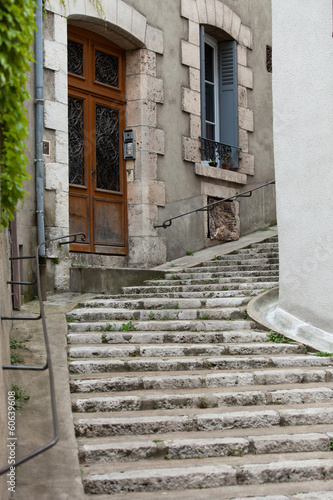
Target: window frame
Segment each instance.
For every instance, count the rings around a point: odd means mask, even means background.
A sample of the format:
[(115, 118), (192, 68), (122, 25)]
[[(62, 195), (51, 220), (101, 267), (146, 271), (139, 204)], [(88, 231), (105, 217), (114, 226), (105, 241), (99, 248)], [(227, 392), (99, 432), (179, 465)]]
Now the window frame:
[[(201, 138), (215, 141), (220, 144), (219, 149), (221, 151), (231, 152), (231, 169), (237, 169), (239, 165), (239, 135), (238, 112), (237, 51), (237, 42), (232, 39), (220, 42), (205, 32), (204, 26), (200, 26), (200, 72), (201, 94)], [(215, 89), (214, 93), (215, 127), (214, 139), (208, 136), (207, 131), (207, 124), (214, 123), (207, 120), (206, 113), (206, 88), (207, 84), (206, 77), (206, 60), (205, 56), (206, 48), (206, 44), (213, 48), (214, 54), (214, 83)], [(222, 50), (228, 50), (226, 45), (223, 47), (224, 43), (233, 45), (229, 46), (233, 56), (232, 63), (232, 86), (227, 89), (228, 91), (232, 90), (229, 97), (225, 93), (226, 88), (223, 84), (222, 65)], [(222, 138), (224, 129), (229, 135), (231, 131), (232, 140), (227, 141)], [(207, 154), (202, 153), (202, 164), (208, 164)], [(226, 119), (230, 121), (230, 128), (225, 129)], [(230, 65), (226, 74), (228, 78), (230, 74)], [(221, 161), (218, 161), (218, 167), (221, 167)], [(223, 116), (223, 108), (227, 113)], [(224, 149), (224, 145), (229, 146), (229, 148)], [(227, 104), (225, 108), (223, 103)]]

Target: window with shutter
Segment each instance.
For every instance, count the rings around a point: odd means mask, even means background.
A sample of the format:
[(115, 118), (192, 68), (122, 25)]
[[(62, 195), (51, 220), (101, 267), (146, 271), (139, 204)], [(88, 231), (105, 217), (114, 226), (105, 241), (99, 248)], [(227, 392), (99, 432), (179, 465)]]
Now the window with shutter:
[[(202, 137), (204, 138), (231, 146), (231, 155), (232, 157), (231, 168), (238, 168), (238, 100), (237, 77), (237, 44), (235, 40), (218, 42), (204, 32), (204, 27), (201, 27), (200, 35), (201, 73), (201, 117)], [(207, 160), (207, 153), (203, 159)], [(209, 156), (213, 156), (212, 152)]]

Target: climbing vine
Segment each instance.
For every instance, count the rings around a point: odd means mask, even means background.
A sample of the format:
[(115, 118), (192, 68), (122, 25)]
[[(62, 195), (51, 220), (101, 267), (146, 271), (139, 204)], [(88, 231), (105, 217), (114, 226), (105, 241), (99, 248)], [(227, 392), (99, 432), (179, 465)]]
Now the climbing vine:
[(26, 193), (22, 185), (29, 177), (26, 171), (27, 158), (25, 152), (26, 148), (25, 141), (28, 135), (28, 123), (24, 101), (29, 98), (26, 88), (29, 69), (29, 63), (32, 59), (32, 46), (35, 28), (35, 11), (36, 5), (35, 0), (8, 0), (0, 3), (0, 155), (0, 178), (1, 182), (0, 205), (1, 216), (0, 227), (6, 227), (12, 218), (18, 202), (23, 199)]

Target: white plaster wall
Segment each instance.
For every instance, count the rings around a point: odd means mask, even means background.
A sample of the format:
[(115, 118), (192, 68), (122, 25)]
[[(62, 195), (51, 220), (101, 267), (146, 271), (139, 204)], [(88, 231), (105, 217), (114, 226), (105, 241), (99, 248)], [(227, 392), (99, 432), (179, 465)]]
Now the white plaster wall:
[(272, 0), (273, 40), (273, 87), (274, 145), (280, 256), (280, 308), (307, 323), (328, 332), (333, 333), (333, 75), (332, 0)]

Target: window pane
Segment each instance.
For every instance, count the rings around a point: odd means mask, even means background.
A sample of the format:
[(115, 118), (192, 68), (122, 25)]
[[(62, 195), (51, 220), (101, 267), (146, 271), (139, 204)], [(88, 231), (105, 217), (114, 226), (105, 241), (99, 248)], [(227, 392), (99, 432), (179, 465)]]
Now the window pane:
[(68, 100), (68, 134), (69, 156), (69, 184), (85, 185), (84, 170), (84, 105), (83, 100), (77, 98), (69, 97)]
[(83, 76), (83, 45), (79, 43), (72, 40), (68, 40), (68, 72), (76, 75)]
[(101, 51), (96, 49), (95, 54), (95, 80), (102, 83), (115, 87), (119, 87), (119, 71), (118, 67), (119, 65), (118, 61), (118, 57), (112, 55)]
[(120, 175), (119, 152), (119, 111), (99, 105), (96, 105), (96, 158), (97, 188), (115, 191), (120, 191)]
[(206, 84), (206, 120), (211, 122), (215, 122), (215, 102), (214, 95), (215, 89), (214, 85), (207, 83)]
[[(213, 140), (215, 140), (215, 125), (207, 123), (206, 124), (206, 133), (205, 138)], [(213, 154), (212, 157), (216, 155), (214, 154)]]
[(210, 82), (214, 82), (214, 48), (207, 44), (205, 44), (205, 80)]

